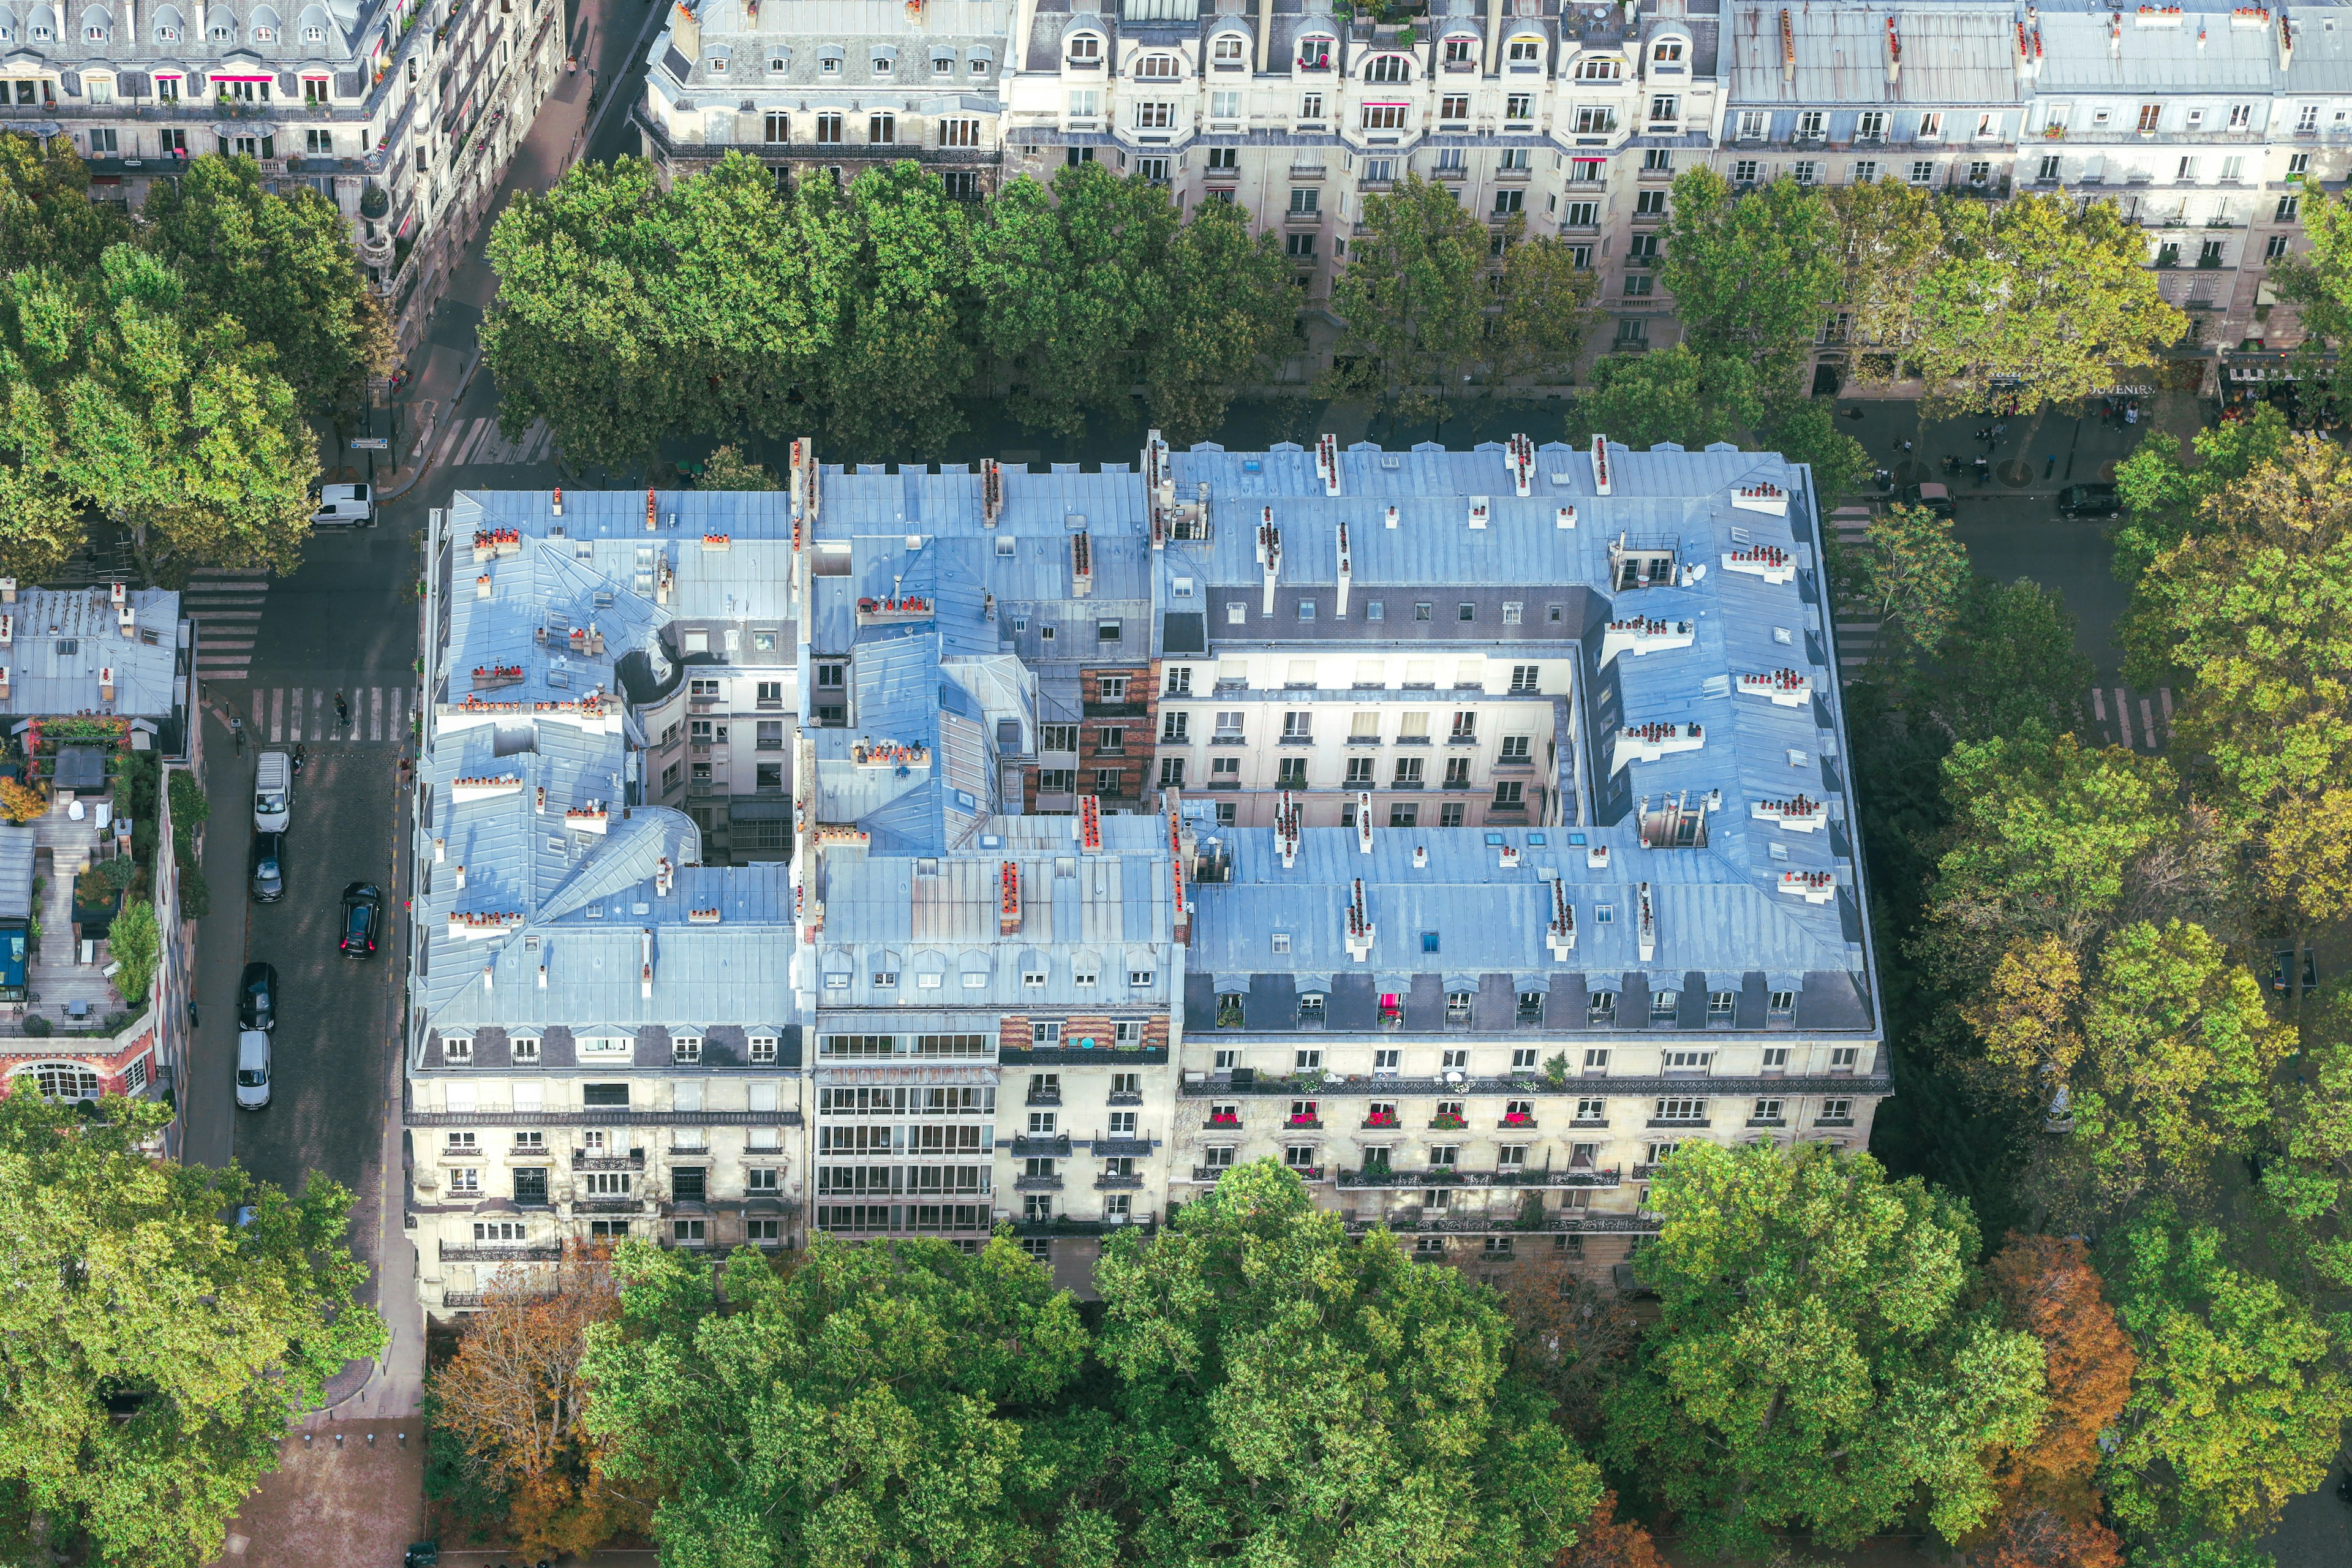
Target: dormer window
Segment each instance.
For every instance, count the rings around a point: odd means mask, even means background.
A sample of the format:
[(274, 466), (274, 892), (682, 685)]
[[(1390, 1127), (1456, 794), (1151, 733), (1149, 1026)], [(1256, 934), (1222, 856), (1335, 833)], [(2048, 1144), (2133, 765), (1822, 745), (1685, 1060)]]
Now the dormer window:
[(1228, 34), (1216, 38), (1213, 47), (1213, 62), (1219, 67), (1232, 67), (1240, 65), (1245, 58), (1246, 50), (1244, 39), (1237, 35)]
[(1102, 40), (1098, 36), (1091, 34), (1079, 34), (1070, 38), (1066, 63), (1075, 68), (1090, 68), (1100, 66), (1102, 52)]
[(276, 28), (265, 26), (254, 27), (253, 36), (256, 43), (265, 43), (274, 41), (276, 37)]
[(873, 74), (877, 77), (887, 77), (895, 73), (895, 57), (887, 54), (877, 53), (871, 57), (870, 64)]
[(1685, 42), (1678, 38), (1664, 38), (1656, 41), (1653, 46), (1651, 57), (1653, 65), (1672, 69), (1681, 68), (1685, 57)]
[(1334, 40), (1328, 37), (1311, 37), (1300, 39), (1298, 47), (1297, 69), (1304, 71), (1323, 71), (1332, 69), (1332, 55)]
[(1160, 53), (1143, 55), (1137, 61), (1134, 73), (1139, 79), (1175, 79), (1181, 75), (1181, 62), (1174, 55)]
[(319, 44), (324, 41), (325, 35), (322, 27), (314, 25), (305, 26), (302, 31), (302, 41), (306, 44)]
[(826, 56), (820, 59), (820, 75), (831, 76), (839, 74), (842, 68), (842, 58), (837, 56)]
[(698, 1064), (702, 1060), (703, 1039), (702, 1035), (679, 1033), (672, 1036), (673, 1063), (686, 1065)]
[(1510, 39), (1507, 46), (1507, 61), (1516, 67), (1536, 64), (1540, 57), (1541, 40), (1532, 37), (1521, 37)]
[[(232, 30), (228, 26), (216, 25), (210, 28), (207, 36), (209, 40), (215, 43), (224, 43), (231, 41)], [(36, 27), (36, 35), (37, 38), (46, 30)]]
[(988, 58), (976, 57), (968, 61), (968, 76), (974, 78), (983, 78), (989, 74), (992, 63)]
[(1444, 43), (1444, 64), (1449, 69), (1469, 69), (1476, 68), (1478, 41), (1474, 37), (1464, 36), (1446, 38)]
[(85, 26), (84, 36), (85, 42), (95, 44), (104, 43), (107, 36), (107, 30), (103, 26), (96, 25)]
[(1411, 78), (1411, 62), (1406, 56), (1395, 54), (1374, 55), (1366, 64), (1365, 80), (1379, 83), (1395, 83), (1408, 81)]
[(467, 1036), (445, 1036), (442, 1044), (444, 1064), (449, 1067), (470, 1067), (474, 1060), (474, 1038)]
[(1621, 79), (1623, 61), (1614, 57), (1583, 58), (1577, 62), (1574, 72), (1575, 79), (1590, 81), (1612, 81)]

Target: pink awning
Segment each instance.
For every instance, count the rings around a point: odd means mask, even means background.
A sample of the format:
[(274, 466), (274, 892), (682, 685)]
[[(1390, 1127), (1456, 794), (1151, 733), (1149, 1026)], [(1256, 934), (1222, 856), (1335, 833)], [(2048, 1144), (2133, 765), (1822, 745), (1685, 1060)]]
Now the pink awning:
[(274, 83), (277, 79), (275, 74), (243, 75), (215, 74), (210, 78), (214, 82), (244, 82)]

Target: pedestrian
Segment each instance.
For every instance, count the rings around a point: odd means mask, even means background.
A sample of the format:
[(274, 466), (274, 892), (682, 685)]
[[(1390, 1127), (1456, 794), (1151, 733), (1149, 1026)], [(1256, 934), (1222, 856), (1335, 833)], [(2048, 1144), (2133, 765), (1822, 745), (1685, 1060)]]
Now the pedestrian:
[(228, 723), (236, 753), (241, 756), (245, 747), (245, 731), (244, 722), (241, 717), (231, 715)]
[(1901, 444), (1901, 450), (1906, 457), (1912, 453), (1914, 445), (1911, 439), (1906, 438)]
[(2045, 480), (2054, 475), (2054, 469), (2057, 459), (2054, 454), (2046, 456)]
[(337, 715), (337, 726), (339, 734), (349, 724), (350, 713), (349, 705), (345, 696), (341, 691), (338, 690), (334, 697), (334, 705)]
[(2005, 422), (1997, 422), (1992, 427), (1991, 434), (1995, 442), (1999, 441), (2005, 434), (2007, 426)]

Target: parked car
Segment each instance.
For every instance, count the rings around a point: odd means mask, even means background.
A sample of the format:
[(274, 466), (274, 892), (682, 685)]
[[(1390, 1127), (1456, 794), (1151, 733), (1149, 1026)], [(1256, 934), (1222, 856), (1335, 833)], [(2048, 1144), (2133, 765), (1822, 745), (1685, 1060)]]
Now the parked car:
[(254, 802), (254, 825), (257, 832), (279, 833), (290, 826), (290, 802), (293, 775), (290, 756), (284, 751), (274, 750), (262, 752), (257, 760)]
[(274, 1029), (278, 978), (273, 966), (266, 963), (253, 962), (245, 966), (240, 982), (239, 1001), (239, 1026), (240, 1029), (268, 1031)]
[(375, 508), (371, 488), (365, 484), (340, 484), (324, 486), (318, 498), (319, 505), (312, 517), (313, 527), (363, 526), (374, 521)]
[(356, 881), (346, 886), (341, 898), (342, 915), (340, 951), (347, 956), (363, 959), (375, 952), (383, 897), (374, 885)]
[(2116, 486), (2104, 482), (2064, 487), (2058, 494), (2057, 504), (2060, 514), (2072, 518), (2104, 518), (2115, 516), (2121, 510)]
[(284, 834), (276, 832), (257, 833), (252, 841), (249, 860), (251, 895), (255, 901), (272, 904), (281, 898), (284, 888)]
[(1954, 505), (1948, 487), (1940, 483), (1923, 483), (1906, 487), (1903, 493), (1904, 504), (1923, 508), (1941, 518), (1949, 519), (1955, 516)]
[(269, 1036), (258, 1030), (246, 1030), (239, 1033), (235, 1093), (237, 1106), (242, 1109), (257, 1110), (267, 1106), (270, 1100), (271, 1048)]

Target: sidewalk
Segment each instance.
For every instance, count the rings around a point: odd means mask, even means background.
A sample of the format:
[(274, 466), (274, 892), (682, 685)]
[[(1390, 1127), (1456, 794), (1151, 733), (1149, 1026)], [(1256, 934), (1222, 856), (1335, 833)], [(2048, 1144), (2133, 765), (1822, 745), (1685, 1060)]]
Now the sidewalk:
[[(2161, 430), (2185, 440), (2204, 426), (2209, 405), (2193, 393), (2160, 392), (2139, 400), (2141, 417), (2137, 426), (2103, 422), (2096, 403), (2084, 418), (2053, 406), (2008, 421), (2006, 433), (1990, 449), (1974, 438), (1976, 431), (2003, 421), (1976, 414), (1931, 421), (1918, 402), (1837, 398), (1838, 427), (1861, 443), (1875, 466), (1891, 470), (1897, 484), (1945, 482), (1963, 502), (1970, 495), (2045, 497), (2070, 484), (2112, 482), (2116, 464), (2138, 447), (2150, 430)], [(1979, 483), (1971, 461), (1980, 453), (1991, 457), (1990, 480)], [(1947, 454), (1962, 459), (1958, 474), (1946, 474), (1941, 462)]]
[[(495, 220), (516, 191), (544, 192), (558, 181), (588, 144), (592, 116), (589, 101), (595, 82), (618, 82), (640, 40), (640, 18), (623, 11), (615, 0), (583, 0), (571, 34), (572, 42), (586, 39), (576, 71), (562, 72), (514, 155), (463, 260), (454, 270), (422, 344), (409, 365), (413, 376), (399, 397), (403, 412), (397, 470), (383, 479), (380, 500), (395, 500), (418, 482), (443, 455), (455, 411), (476, 378), (480, 363), (478, 327), (497, 289), (497, 277), (486, 256)], [(595, 120), (625, 112), (626, 108), (599, 97)], [(661, 11), (656, 6), (642, 22), (648, 28)]]

